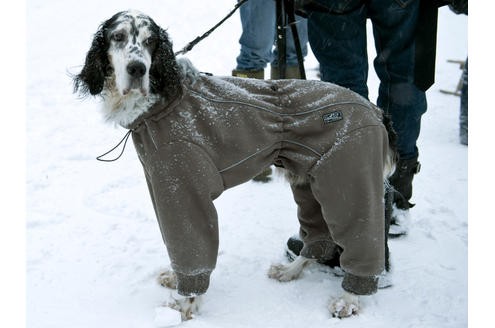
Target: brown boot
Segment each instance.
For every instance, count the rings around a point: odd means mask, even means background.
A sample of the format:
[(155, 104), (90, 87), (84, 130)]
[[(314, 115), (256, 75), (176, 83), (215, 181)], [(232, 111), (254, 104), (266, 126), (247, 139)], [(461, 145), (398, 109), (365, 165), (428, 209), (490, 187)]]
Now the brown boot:
[[(301, 79), (301, 75), (299, 70), (299, 66), (287, 66), (286, 69), (286, 79)], [(272, 66), (271, 69), (271, 79), (274, 80), (279, 79), (279, 68), (277, 67)]]
[(247, 78), (264, 79), (264, 70), (242, 70), (234, 69), (232, 72), (232, 76), (237, 77)]

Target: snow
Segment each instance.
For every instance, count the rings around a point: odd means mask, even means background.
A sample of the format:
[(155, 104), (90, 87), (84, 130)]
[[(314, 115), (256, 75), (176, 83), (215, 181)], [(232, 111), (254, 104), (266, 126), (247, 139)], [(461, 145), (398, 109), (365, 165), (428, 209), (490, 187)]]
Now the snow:
[(169, 327), (180, 325), (182, 321), (180, 312), (176, 310), (174, 310), (169, 307), (160, 306), (155, 308), (155, 317), (154, 322), (155, 326), (160, 328)]
[[(13, 153), (16, 168), (26, 163), (25, 185), (26, 225), (21, 227), (20, 238), (1, 247), (9, 252), (18, 244), (21, 255), (10, 261), (21, 283), (4, 309), (9, 310), (21, 303), (17, 295), (23, 295), (23, 274), (26, 278), (26, 308), (13, 318), (21, 321), (24, 315), (28, 327), (45, 328), (156, 327), (158, 319), (164, 325), (173, 325), (176, 318), (170, 313), (154, 312), (170, 300), (170, 292), (155, 283), (160, 270), (168, 267), (168, 260), (149, 197), (141, 166), (130, 143), (121, 159), (113, 163), (99, 163), (94, 158), (114, 146), (127, 132), (104, 123), (97, 99), (80, 100), (72, 94), (72, 84), (67, 74), (79, 71), (98, 25), (117, 11), (134, 8), (150, 14), (156, 22), (167, 29), (177, 50), (212, 26), (233, 7), (234, 0), (203, 1), (120, 1), (27, 0), (26, 5), (26, 58), (25, 100), (23, 104), (10, 104), (9, 111), (26, 105), (25, 115), (18, 122), (25, 122), (26, 135), (19, 136), (20, 144), (25, 138), (26, 154)], [(343, 320), (331, 318), (327, 308), (330, 300), (341, 295), (340, 277), (334, 276), (327, 268), (315, 264), (309, 267), (300, 280), (281, 284), (267, 278), (267, 271), (272, 263), (285, 261), (284, 246), (287, 238), (297, 232), (296, 208), (287, 184), (279, 177), (269, 184), (247, 183), (226, 192), (216, 201), (220, 226), (220, 247), (218, 263), (200, 313), (195, 319), (178, 325), (187, 328), (302, 327), (466, 327), (468, 321), (468, 148), (458, 143), (459, 98), (440, 93), (438, 89), (455, 89), (461, 72), (455, 65), (446, 63), (447, 59), (465, 59), (467, 52), (467, 16), (457, 16), (445, 8), (440, 9), (436, 83), (428, 92), (428, 111), (424, 116), (419, 146), (422, 171), (415, 179), (410, 231), (407, 237), (390, 242), (393, 270), (393, 287), (379, 291), (375, 296), (361, 298), (362, 312), (357, 316)], [(240, 24), (237, 13), (208, 38), (195, 47), (188, 56), (198, 69), (218, 75), (230, 75), (237, 55)], [(309, 78), (315, 80), (317, 62), (311, 54), (306, 61)], [(369, 82), (371, 99), (376, 99), (377, 79), (371, 70)], [(22, 212), (17, 209), (8, 217), (22, 222)], [(23, 257), (24, 239), (26, 264), (18, 263)], [(3, 284), (14, 280), (10, 274)], [(370, 41), (370, 55), (375, 52)]]

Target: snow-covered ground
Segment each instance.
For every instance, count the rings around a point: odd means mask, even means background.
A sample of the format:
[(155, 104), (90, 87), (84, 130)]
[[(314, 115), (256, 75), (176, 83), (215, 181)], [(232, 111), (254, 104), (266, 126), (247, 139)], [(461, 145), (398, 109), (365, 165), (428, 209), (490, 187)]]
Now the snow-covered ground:
[[(113, 163), (96, 162), (95, 158), (115, 145), (126, 132), (102, 122), (97, 100), (80, 101), (72, 93), (72, 85), (67, 73), (77, 73), (80, 69), (94, 33), (101, 22), (120, 10), (135, 8), (149, 14), (162, 26), (167, 28), (177, 50), (217, 22), (233, 7), (234, 0), (198, 1), (185, 0), (153, 1), (120, 1), (27, 0), (26, 155), (26, 321), (29, 328), (154, 327), (154, 309), (169, 300), (171, 294), (155, 282), (157, 273), (168, 266), (168, 260), (148, 194), (140, 164), (130, 144), (121, 159)], [(226, 192), (216, 202), (220, 225), (220, 255), (200, 316), (180, 325), (188, 328), (295, 327), (467, 327), (468, 318), (468, 148), (458, 143), (459, 98), (442, 94), (438, 89), (455, 89), (461, 72), (456, 65), (447, 63), (447, 59), (465, 59), (467, 52), (467, 16), (457, 16), (444, 7), (440, 11), (439, 22), (436, 84), (427, 92), (429, 107), (424, 119), (419, 143), (422, 172), (416, 177), (410, 234), (405, 238), (391, 241), (394, 286), (363, 300), (364, 307), (360, 315), (344, 320), (332, 319), (326, 309), (329, 299), (340, 294), (340, 279), (329, 274), (324, 266), (312, 266), (299, 281), (281, 284), (267, 278), (266, 272), (271, 263), (284, 260), (284, 245), (288, 237), (297, 231), (296, 209), (287, 184), (279, 178), (268, 184), (247, 183)], [(240, 23), (238, 13), (187, 55), (199, 69), (218, 75), (230, 75), (239, 47)], [(315, 79), (317, 61), (310, 55), (305, 62), (310, 78)], [(376, 98), (377, 80), (371, 71), (370, 82), (371, 99)]]

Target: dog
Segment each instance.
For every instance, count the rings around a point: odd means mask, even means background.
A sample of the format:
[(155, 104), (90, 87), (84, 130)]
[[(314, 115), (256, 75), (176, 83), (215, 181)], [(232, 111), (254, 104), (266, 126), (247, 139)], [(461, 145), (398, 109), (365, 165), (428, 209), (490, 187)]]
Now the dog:
[(198, 311), (202, 296), (209, 287), (210, 275), (216, 264), (218, 248), (218, 225), (213, 200), (225, 190), (249, 180), (267, 167), (273, 164), (286, 170), (298, 209), (298, 215), (304, 247), (296, 260), (288, 264), (272, 265), (267, 276), (281, 282), (297, 279), (309, 263), (331, 259), (337, 247), (341, 248), (340, 265), (345, 273), (342, 284), (343, 294), (331, 303), (329, 312), (338, 317), (346, 317), (359, 312), (359, 296), (376, 293), (378, 274), (383, 271), (387, 249), (383, 205), (384, 182), (393, 172), (396, 158), (391, 127), (381, 110), (352, 91), (321, 81), (284, 80), (268, 81), (228, 77), (216, 77), (202, 74), (185, 58), (176, 58), (168, 34), (148, 16), (133, 9), (118, 13), (101, 24), (95, 35), (81, 72), (73, 77), (74, 91), (84, 96), (90, 95), (102, 97), (103, 115), (107, 120), (130, 130), (139, 159), (142, 163), (151, 198), (171, 262), (172, 270), (165, 272), (158, 278), (161, 284), (177, 290), (178, 296), (170, 306), (180, 311), (184, 320), (192, 318)]

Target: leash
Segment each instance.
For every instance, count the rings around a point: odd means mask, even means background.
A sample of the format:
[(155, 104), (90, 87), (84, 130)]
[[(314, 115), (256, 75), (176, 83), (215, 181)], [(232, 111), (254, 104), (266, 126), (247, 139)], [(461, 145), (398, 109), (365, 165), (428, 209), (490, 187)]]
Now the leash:
[(249, 0), (240, 0), (235, 6), (233, 10), (228, 13), (224, 18), (210, 29), (202, 35), (197, 37), (192, 41), (187, 44), (184, 48), (174, 54), (177, 56), (178, 55), (183, 55), (190, 51), (194, 46), (207, 37), (216, 29), (235, 13), (244, 3), (248, 1)]
[[(295, 14), (294, 0), (277, 0), (277, 45), (279, 48), (279, 52), (280, 78), (285, 78), (286, 64), (286, 42), (285, 33), (286, 19), (288, 16), (288, 24), (291, 28), (296, 49), (301, 78), (306, 79), (300, 42), (295, 24)], [(207, 37), (237, 11), (247, 0), (240, 0), (226, 16), (215, 25), (202, 35), (197, 37), (192, 41), (187, 44), (184, 48), (174, 54), (175, 55), (183, 55), (190, 51), (194, 46)], [(118, 144), (108, 151), (96, 158), (98, 161), (107, 162), (113, 162), (118, 160), (123, 154), (132, 131), (130, 129), (119, 142)], [(121, 145), (123, 143), (122, 149), (118, 156), (112, 159), (104, 159), (105, 156), (111, 153)]]

